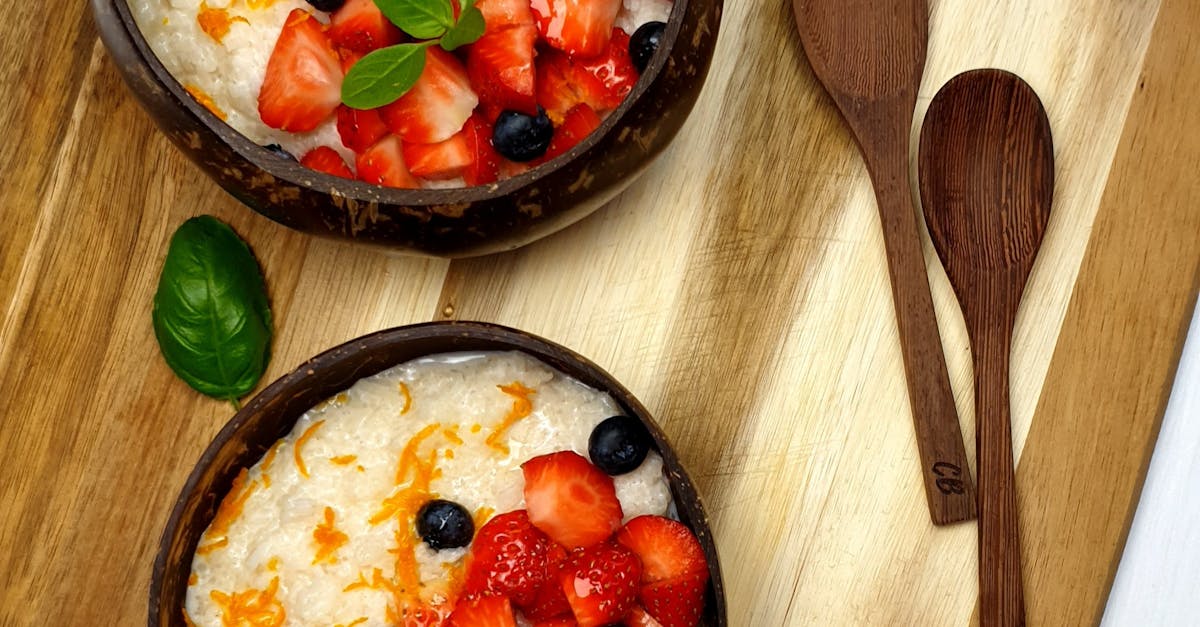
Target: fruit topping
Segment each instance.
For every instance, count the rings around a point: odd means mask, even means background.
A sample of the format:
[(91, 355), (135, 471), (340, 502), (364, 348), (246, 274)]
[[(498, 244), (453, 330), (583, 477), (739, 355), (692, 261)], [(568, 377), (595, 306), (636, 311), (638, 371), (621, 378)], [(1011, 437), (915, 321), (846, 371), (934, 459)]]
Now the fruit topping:
[(433, 45), (426, 49), (426, 60), (423, 72), (410, 90), (399, 99), (381, 109), (382, 118), (391, 131), (406, 142), (431, 144), (444, 141), (459, 132), (478, 104), (478, 98), (472, 89), (465, 69), (455, 56)]
[(492, 145), (492, 127), (476, 112), (468, 120), (461, 132), (471, 156), (471, 161), (465, 169), (462, 175), (466, 184), (473, 186), (492, 183), (498, 180), (500, 157)]
[(533, 458), (521, 465), (525, 480), (524, 493), (530, 522), (556, 542), (568, 548), (588, 547), (604, 541), (618, 529), (623, 515), (612, 479), (573, 451), (563, 451)]
[(652, 21), (642, 25), (633, 33), (628, 43), (629, 54), (633, 64), (640, 73), (644, 73), (660, 44), (666, 26), (664, 22)]
[(357, 156), (356, 167), (359, 180), (378, 185), (402, 188), (419, 188), (420, 184), (409, 171), (404, 161), (400, 139), (394, 136), (388, 136)]
[(294, 9), (289, 15), (268, 61), (258, 101), (259, 114), (263, 122), (270, 127), (291, 132), (303, 132), (313, 130), (333, 113), (341, 101), (342, 72), (338, 56), (324, 32), (321, 24), (309, 13), (301, 9)]
[(377, 110), (359, 110), (341, 104), (337, 111), (337, 128), (344, 146), (356, 152), (361, 152), (378, 142), (389, 133), (388, 128)]
[(569, 615), (566, 616), (558, 617), (542, 620), (538, 620), (533, 623), (531, 627), (577, 627), (578, 623)]
[(622, 7), (622, 0), (532, 0), (531, 7), (542, 39), (551, 46), (580, 58), (592, 57), (601, 54), (608, 44), (616, 18)]
[(651, 447), (652, 439), (648, 431), (639, 419), (627, 416), (614, 416), (603, 421), (594, 428), (589, 438), (588, 452), (593, 464), (608, 474), (614, 476), (631, 472), (641, 465)]
[(534, 48), (537, 33), (535, 28), (530, 24), (492, 28), (468, 49), (467, 66), (471, 83), (485, 109), (494, 113), (489, 118), (493, 120), (500, 110), (513, 110), (532, 115), (536, 114)]
[(703, 608), (706, 583), (706, 573), (695, 573), (643, 586), (640, 593), (640, 599), (647, 612), (664, 627), (697, 627)]
[(636, 606), (642, 573), (642, 566), (635, 553), (615, 542), (605, 542), (589, 548), (580, 550), (572, 554), (559, 576), (559, 581), (575, 619), (581, 627), (596, 627), (611, 624), (624, 618)]
[(645, 609), (636, 605), (624, 622), (626, 627), (664, 627), (656, 619), (647, 613)]
[(680, 522), (660, 516), (644, 515), (630, 520), (616, 535), (616, 541), (636, 553), (644, 564), (643, 581), (648, 584), (694, 574), (707, 574), (707, 564), (703, 549), (690, 530)]
[(598, 113), (609, 111), (620, 103), (620, 98), (613, 96), (601, 80), (565, 55), (557, 51), (549, 51), (539, 57), (536, 82), (538, 103), (545, 109), (552, 122), (561, 125), (567, 113), (579, 104), (586, 104)]
[(540, 590), (548, 583), (551, 570), (558, 567), (565, 554), (545, 534), (532, 525), (526, 510), (518, 510), (494, 517), (481, 527), (473, 543), (467, 567), (464, 591), (465, 595), (492, 594), (505, 595), (521, 608), (534, 606)]
[(509, 599), (503, 596), (493, 595), (486, 595), (467, 599), (459, 602), (445, 624), (449, 627), (516, 627), (515, 617)]
[(319, 11), (332, 12), (342, 7), (346, 0), (307, 0), (308, 4)]
[[(554, 131), (554, 135), (543, 159), (547, 161), (567, 152), (598, 128), (601, 122), (599, 116), (587, 104), (579, 104), (570, 110), (561, 123)], [(595, 464), (595, 458), (593, 454), (593, 461)]]
[(329, 39), (338, 47), (364, 54), (385, 47), (400, 43), (404, 37), (401, 31), (386, 18), (377, 6), (374, 0), (346, 0), (344, 5), (331, 16), (328, 32)]
[(575, 63), (593, 76), (604, 85), (607, 98), (604, 104), (606, 108), (615, 108), (622, 102), (637, 82), (639, 75), (630, 57), (630, 37), (621, 29), (614, 29), (609, 44), (602, 54), (594, 58), (575, 60)]
[(527, 162), (538, 158), (546, 153), (554, 134), (554, 127), (544, 110), (539, 108), (537, 117), (514, 111), (503, 111), (495, 123), (492, 139), (492, 144), (498, 153), (515, 162)]
[(327, 146), (319, 146), (305, 154), (300, 160), (300, 164), (310, 169), (345, 178), (354, 179), (354, 173), (337, 151)]
[(467, 546), (471, 542), (474, 532), (474, 524), (470, 513), (461, 504), (441, 499), (434, 499), (422, 506), (417, 515), (416, 525), (419, 536), (432, 548), (437, 550)]
[(413, 175), (430, 180), (447, 180), (461, 177), (472, 162), (474, 156), (466, 138), (465, 129), (445, 141), (434, 144), (426, 144), (404, 143), (403, 150), (405, 161)]

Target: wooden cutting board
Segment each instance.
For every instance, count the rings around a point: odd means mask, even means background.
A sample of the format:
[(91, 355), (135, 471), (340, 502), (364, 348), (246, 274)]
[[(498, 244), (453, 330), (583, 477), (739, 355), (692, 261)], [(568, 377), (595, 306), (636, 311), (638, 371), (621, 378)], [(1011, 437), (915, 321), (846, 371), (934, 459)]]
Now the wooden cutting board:
[[(729, 0), (715, 62), (702, 100), (674, 145), (646, 175), (600, 213), (560, 234), (508, 255), (462, 262), (403, 258), (319, 240), (286, 230), (242, 208), (183, 160), (137, 107), (102, 49), (83, 2), (50, 0), (7, 7), (9, 30), (0, 47), (0, 216), (0, 452), (5, 460), (0, 485), (0, 625), (137, 625), (143, 620), (151, 562), (168, 512), (193, 462), (231, 413), (229, 405), (200, 397), (174, 378), (157, 353), (149, 318), (151, 298), (170, 234), (185, 218), (207, 212), (228, 220), (249, 241), (265, 268), (279, 327), (269, 381), (334, 343), (389, 326), (433, 319), (483, 319), (539, 333), (593, 357), (639, 395), (672, 437), (708, 504), (724, 565), (732, 625), (964, 625), (976, 606), (975, 525), (933, 528), (921, 489), (878, 221), (866, 173), (831, 102), (818, 87), (800, 51), (788, 1)], [(958, 71), (989, 65), (1021, 73), (1046, 102), (1056, 141), (1058, 186), (1050, 228), (1018, 322), (1013, 397), (1028, 602), (1032, 625), (1088, 625), (1100, 617), (1154, 441), (1200, 277), (1200, 39), (1200, 5), (1192, 0), (934, 0), (929, 59), (918, 117), (938, 87)], [(926, 255), (957, 400), (968, 439), (974, 435), (968, 346), (948, 284), (927, 241)]]

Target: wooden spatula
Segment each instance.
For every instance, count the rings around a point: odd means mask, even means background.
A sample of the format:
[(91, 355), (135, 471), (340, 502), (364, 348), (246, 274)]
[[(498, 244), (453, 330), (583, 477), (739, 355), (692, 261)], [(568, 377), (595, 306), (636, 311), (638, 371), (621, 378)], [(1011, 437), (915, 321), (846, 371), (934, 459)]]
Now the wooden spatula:
[(816, 75), (833, 98), (850, 127), (862, 153), (873, 182), (882, 223), (901, 344), (926, 495), (933, 523), (940, 525), (971, 519), (975, 511), (974, 490), (935, 317), (909, 180), (909, 140), (916, 95), (925, 64), (928, 33), (928, 10), (926, 0), (794, 0), (793, 5), (803, 46)]
[(982, 627), (1025, 625), (1016, 493), (1010, 421), (1009, 376), (1011, 338), (1019, 302), (1048, 223), (1054, 182), (1054, 156), (1049, 122), (1038, 97), (1019, 77), (999, 70), (976, 70), (956, 76), (933, 99), (922, 129), (919, 165), (922, 201), (931, 236), (964, 312), (974, 358), (978, 456), (980, 619)]

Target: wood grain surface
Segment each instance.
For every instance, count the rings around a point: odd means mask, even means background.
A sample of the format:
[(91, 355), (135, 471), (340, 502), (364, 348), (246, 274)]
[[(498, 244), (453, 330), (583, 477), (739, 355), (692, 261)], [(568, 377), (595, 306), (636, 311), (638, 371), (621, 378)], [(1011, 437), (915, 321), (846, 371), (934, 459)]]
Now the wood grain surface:
[[(733, 625), (969, 625), (975, 605), (975, 525), (931, 526), (920, 482), (879, 223), (865, 170), (841, 121), (803, 60), (788, 3), (759, 0), (728, 3), (710, 83), (676, 143), (649, 172), (603, 211), (567, 231), (509, 255), (453, 263), (397, 257), (298, 235), (244, 210), (179, 156), (138, 108), (99, 45), (84, 2), (14, 3), (8, 34), (0, 43), (0, 183), (0, 450), (6, 458), (0, 488), (0, 625), (137, 625), (143, 621), (151, 562), (163, 523), (190, 467), (231, 413), (229, 405), (200, 397), (174, 378), (158, 356), (150, 324), (150, 302), (169, 236), (185, 218), (207, 212), (230, 222), (251, 245), (264, 266), (279, 327), (269, 381), (336, 342), (388, 326), (445, 317), (490, 320), (537, 332), (586, 354), (622, 380), (658, 417), (706, 499), (723, 559)], [(1058, 144), (1055, 211), (1016, 325), (1012, 400), (1030, 624), (1092, 624), (1101, 612), (1157, 428), (1200, 272), (1200, 210), (1198, 122), (1200, 5), (1184, 0), (1008, 0), (990, 3), (931, 1), (930, 54), (918, 108), (954, 73), (991, 65), (1020, 73), (1043, 97)], [(956, 399), (968, 438), (974, 437), (969, 356), (963, 323), (928, 241), (924, 248)]]

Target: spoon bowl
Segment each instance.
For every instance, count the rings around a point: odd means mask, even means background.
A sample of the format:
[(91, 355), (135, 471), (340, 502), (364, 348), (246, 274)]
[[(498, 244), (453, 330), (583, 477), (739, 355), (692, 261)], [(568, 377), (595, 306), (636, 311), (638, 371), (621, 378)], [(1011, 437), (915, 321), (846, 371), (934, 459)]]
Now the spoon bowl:
[(976, 70), (956, 76), (933, 98), (922, 129), (919, 160), (921, 196), (931, 237), (963, 310), (974, 357), (978, 455), (980, 622), (983, 627), (1025, 625), (1009, 395), (1009, 371), (1012, 334), (1019, 303), (1048, 224), (1054, 181), (1054, 156), (1049, 122), (1037, 94), (1018, 76), (999, 70)]

